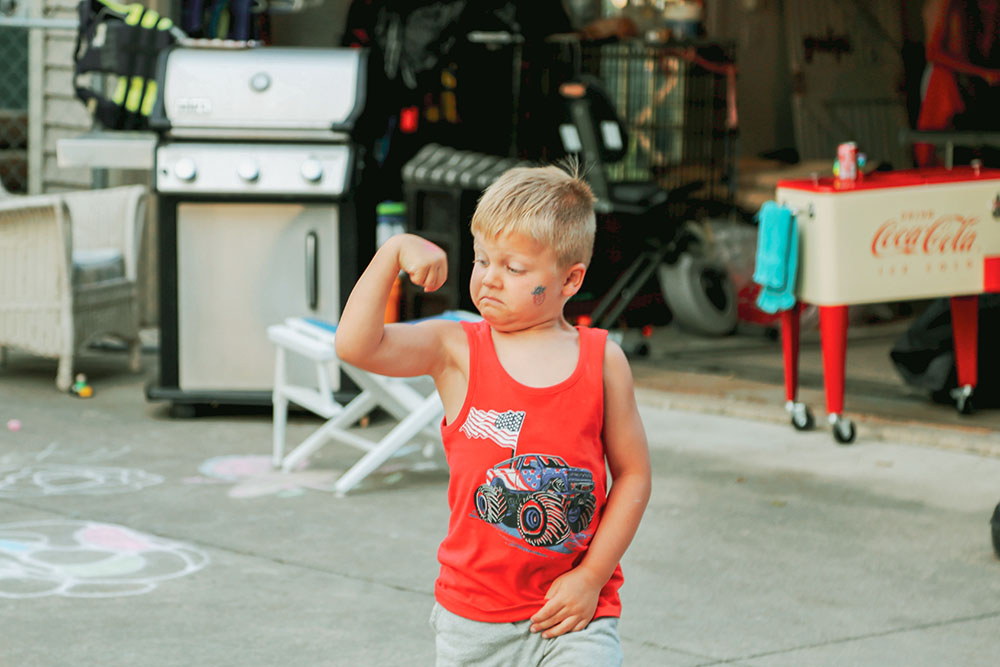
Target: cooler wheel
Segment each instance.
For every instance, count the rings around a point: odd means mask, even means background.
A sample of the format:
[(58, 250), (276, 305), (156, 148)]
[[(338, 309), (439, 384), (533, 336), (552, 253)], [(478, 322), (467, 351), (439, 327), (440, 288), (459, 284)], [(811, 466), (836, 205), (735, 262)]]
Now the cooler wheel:
[(815, 426), (815, 420), (813, 414), (806, 404), (799, 402), (790, 402), (786, 404), (786, 410), (790, 413), (791, 423), (796, 430), (803, 431), (812, 430)]
[(856, 434), (856, 430), (853, 421), (838, 414), (831, 414), (829, 419), (831, 424), (834, 438), (839, 444), (845, 445), (850, 444), (854, 441)]
[(955, 402), (956, 408), (959, 414), (966, 415), (971, 415), (974, 411), (974, 407), (972, 398), (973, 388), (970, 384), (953, 389), (950, 393)]

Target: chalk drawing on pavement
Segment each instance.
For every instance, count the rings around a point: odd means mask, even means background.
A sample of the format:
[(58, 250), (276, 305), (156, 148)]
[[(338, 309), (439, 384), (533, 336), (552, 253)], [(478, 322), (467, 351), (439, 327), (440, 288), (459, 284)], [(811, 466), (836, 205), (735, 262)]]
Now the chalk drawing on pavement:
[(229, 483), (234, 484), (227, 494), (233, 498), (248, 498), (272, 495), (287, 497), (302, 495), (305, 489), (332, 491), (334, 482), (343, 472), (336, 470), (302, 470), (304, 463), (293, 471), (285, 472), (274, 468), (270, 457), (249, 455), (227, 455), (210, 458), (198, 466), (202, 477), (186, 478), (185, 482), (190, 484), (207, 483)]
[(66, 495), (103, 495), (134, 491), (164, 482), (162, 476), (140, 470), (116, 466), (103, 465), (107, 460), (118, 458), (128, 453), (130, 448), (125, 446), (113, 451), (103, 447), (85, 454), (73, 453), (73, 462), (58, 462), (53, 460), (60, 452), (61, 445), (53, 441), (42, 451), (31, 457), (6, 455), (0, 458), (0, 498), (15, 498)]
[(162, 476), (135, 469), (116, 467), (42, 462), (23, 466), (0, 465), (0, 497), (12, 498), (62, 495), (99, 495), (130, 492), (161, 483), (165, 480)]
[(162, 582), (191, 574), (205, 567), (209, 561), (207, 554), (192, 546), (138, 532), (119, 525), (75, 520), (47, 520), (0, 524), (0, 598), (24, 599), (57, 596), (80, 598), (101, 598), (143, 594), (152, 591)]

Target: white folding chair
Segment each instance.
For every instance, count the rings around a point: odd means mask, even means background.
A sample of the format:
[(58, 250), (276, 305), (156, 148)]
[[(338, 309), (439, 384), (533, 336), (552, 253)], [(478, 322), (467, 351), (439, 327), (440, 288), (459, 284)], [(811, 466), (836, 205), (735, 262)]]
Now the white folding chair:
[[(423, 451), (426, 456), (433, 454), (434, 442), (441, 442), (437, 425), (444, 414), (440, 399), (429, 378), (395, 378), (373, 374), (340, 361), (336, 356), (334, 345), (336, 326), (321, 320), (305, 318), (288, 318), (282, 323), (268, 327), (268, 337), (277, 346), (273, 399), (273, 465), (289, 472), (328, 442), (333, 441), (353, 446), (367, 452), (337, 480), (333, 489), (340, 495), (345, 494), (391, 457), (410, 453), (420, 446), (412, 442), (419, 437), (424, 441)], [(294, 403), (328, 420), (286, 455), (286, 429), (289, 403)], [(349, 428), (376, 408), (382, 408), (399, 422), (378, 441), (363, 437)], [(293, 352), (308, 360), (315, 367), (316, 385), (295, 384), (289, 380), (286, 365), (287, 352)], [(341, 368), (359, 387), (360, 393), (346, 404), (336, 402), (331, 388), (330, 371)], [(479, 319), (477, 315), (462, 311), (449, 311), (437, 316), (458, 321)]]

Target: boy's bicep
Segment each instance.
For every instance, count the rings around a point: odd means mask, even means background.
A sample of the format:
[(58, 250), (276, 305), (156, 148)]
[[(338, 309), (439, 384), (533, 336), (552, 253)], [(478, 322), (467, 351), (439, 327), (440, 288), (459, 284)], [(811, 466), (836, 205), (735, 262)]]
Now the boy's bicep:
[(389, 324), (385, 326), (382, 340), (373, 354), (365, 360), (361, 367), (371, 372), (387, 376), (408, 377), (423, 375), (436, 376), (450, 361), (448, 339), (456, 334), (453, 329), (462, 327), (458, 322), (432, 320), (413, 324)]
[(626, 472), (635, 472), (648, 475), (650, 466), (646, 435), (637, 407), (631, 370), (625, 354), (617, 344), (609, 342), (605, 352), (604, 375), (605, 406), (604, 411), (604, 437), (607, 460), (613, 477)]

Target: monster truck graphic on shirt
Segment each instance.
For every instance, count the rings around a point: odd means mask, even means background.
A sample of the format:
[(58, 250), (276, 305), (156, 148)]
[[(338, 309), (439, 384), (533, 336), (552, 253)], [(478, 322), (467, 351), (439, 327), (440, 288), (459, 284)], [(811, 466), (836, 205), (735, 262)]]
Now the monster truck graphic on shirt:
[(559, 456), (540, 454), (524, 454), (501, 462), (487, 471), (486, 482), (478, 487), (475, 493), (475, 505), (478, 518), (492, 524), (502, 523), (517, 529), (523, 539), (533, 546), (549, 547), (561, 544), (572, 534), (583, 531), (590, 523), (596, 508), (593, 475), (588, 469), (571, 467)]

